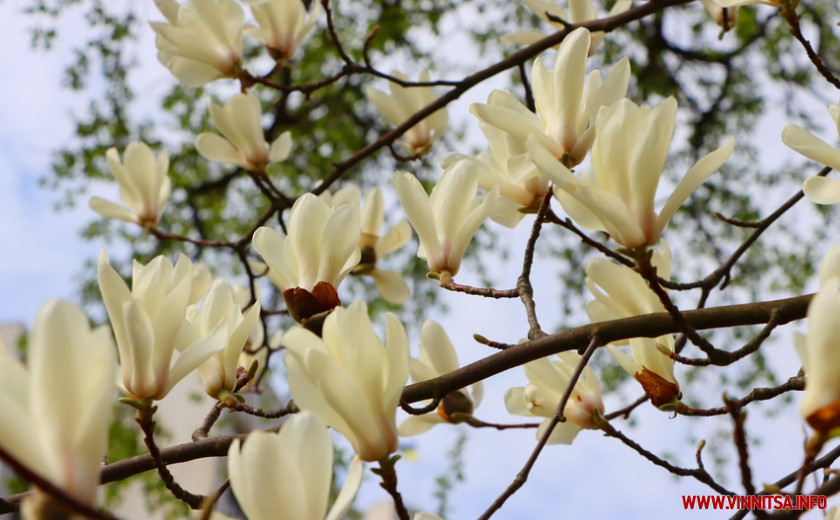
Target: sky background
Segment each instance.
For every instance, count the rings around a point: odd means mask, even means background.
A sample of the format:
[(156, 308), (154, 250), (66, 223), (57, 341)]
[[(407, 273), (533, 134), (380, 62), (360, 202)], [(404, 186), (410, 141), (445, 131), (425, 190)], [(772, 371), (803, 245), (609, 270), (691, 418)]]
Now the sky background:
[[(60, 88), (60, 71), (69, 60), (69, 46), (82, 40), (85, 26), (71, 15), (62, 24), (64, 29), (52, 53), (31, 53), (27, 31), (30, 21), (17, 14), (27, 2), (8, 0), (0, 2), (0, 71), (0, 169), (0, 241), (5, 247), (0, 259), (0, 322), (14, 321), (30, 324), (39, 306), (52, 297), (75, 299), (78, 273), (83, 260), (96, 257), (104, 243), (81, 243), (77, 233), (93, 216), (85, 204), (57, 215), (53, 210), (54, 196), (38, 187), (38, 179), (48, 174), (50, 154), (72, 140), (72, 114), (83, 110), (83, 102)], [(526, 484), (494, 518), (720, 518), (729, 516), (726, 512), (683, 511), (680, 494), (710, 494), (708, 488), (688, 478), (680, 479), (654, 466), (619, 443), (596, 432), (583, 431), (572, 446), (547, 447)], [(449, 520), (476, 518), (510, 482), (529, 455), (535, 441), (533, 432), (471, 430), (466, 448), (466, 482), (457, 485), (451, 497)], [(453, 315), (441, 320), (457, 347), (462, 364), (488, 354), (485, 348), (472, 341), (473, 332), (501, 341), (516, 342), (525, 317), (519, 302), (488, 300), (457, 294), (444, 295)], [(784, 418), (768, 421), (762, 415), (777, 404), (755, 406), (746, 425), (750, 432), (765, 432), (763, 445), (754, 450), (752, 461), (756, 484), (778, 480), (799, 463), (805, 431), (794, 408), (789, 407)], [(691, 466), (695, 450), (685, 439), (709, 437), (709, 443), (731, 444), (725, 439), (713, 439), (709, 421), (670, 417), (646, 404), (633, 415), (642, 427), (632, 430), (620, 422), (615, 425), (660, 455), (669, 454), (683, 466)], [(456, 438), (456, 428), (444, 425), (411, 442), (417, 457), (397, 464), (402, 491), (408, 505), (433, 512), (434, 478), (446, 470), (447, 460), (438, 454), (449, 450)], [(504, 389), (527, 383), (520, 370), (514, 370), (490, 380), (483, 403), (476, 414), (479, 418), (504, 421)], [(155, 60), (151, 29), (138, 50), (145, 58), (139, 97), (151, 102), (163, 82), (175, 81)], [(541, 314), (555, 316), (549, 297), (560, 293), (554, 273), (537, 264), (534, 275)], [(514, 251), (512, 264), (491, 264), (513, 287), (526, 237), (519, 233), (507, 233), (500, 242)], [(789, 375), (799, 365), (790, 345), (783, 341), (773, 343), (773, 363)], [(450, 107), (450, 114), (466, 114), (468, 103), (485, 100), (492, 83), (476, 89)], [(622, 392), (607, 401), (607, 413), (637, 398), (639, 390), (628, 384)], [(363, 507), (385, 499), (374, 480), (369, 478), (359, 498)], [(784, 122), (771, 118), (763, 128), (776, 143)], [(117, 189), (109, 187), (96, 192), (113, 199)], [(466, 272), (457, 279), (462, 283), (479, 282)], [(740, 489), (733, 475), (728, 475), (727, 487)], [(145, 14), (161, 19), (150, 7)], [(805, 518), (819, 518), (818, 512)]]

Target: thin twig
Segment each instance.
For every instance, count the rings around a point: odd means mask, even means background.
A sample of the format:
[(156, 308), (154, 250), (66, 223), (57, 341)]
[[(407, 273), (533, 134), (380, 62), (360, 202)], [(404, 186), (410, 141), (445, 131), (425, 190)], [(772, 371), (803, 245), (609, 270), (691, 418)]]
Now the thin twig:
[(741, 478), (741, 482), (746, 495), (755, 495), (756, 490), (752, 481), (752, 472), (749, 462), (749, 452), (745, 427), (746, 413), (743, 412), (737, 401), (730, 399), (724, 393), (723, 398), (726, 408), (733, 421), (733, 439), (737, 449), (739, 466)]
[(716, 482), (704, 468), (700, 456), (703, 447), (703, 443), (698, 447), (697, 456), (698, 467), (694, 469), (688, 469), (675, 466), (650, 452), (615, 428), (610, 423), (605, 422), (602, 428), (606, 435), (616, 438), (629, 447), (654, 464), (663, 468), (675, 475), (686, 477), (692, 477), (701, 482), (707, 485), (719, 493), (727, 495), (734, 495), (734, 493), (728, 490)]
[[(805, 380), (803, 376), (796, 376), (788, 379), (784, 384), (770, 388), (755, 388), (746, 396), (740, 399), (732, 401), (735, 407), (740, 409), (752, 402), (769, 400), (790, 391), (802, 391), (805, 387)], [(680, 415), (691, 416), (700, 416), (704, 417), (711, 416), (722, 415), (729, 413), (726, 407), (722, 407), (706, 409), (698, 409), (692, 408), (680, 402), (676, 406), (674, 411)]]
[(525, 307), (528, 321), (530, 327), (528, 335), (528, 338), (532, 340), (544, 336), (545, 332), (541, 328), (536, 313), (536, 305), (533, 296), (533, 289), (530, 279), (531, 268), (533, 264), (536, 242), (539, 237), (542, 224), (550, 207), (550, 202), (552, 194), (551, 189), (548, 189), (543, 197), (527, 243), (524, 254), (522, 271), (517, 282), (517, 289), (519, 296)]
[(522, 468), (511, 483), (488, 508), (477, 520), (486, 520), (499, 510), (512, 495), (524, 485), (533, 467), (556, 426), (560, 422), (565, 422), (563, 412), (578, 380), (592, 355), (602, 343), (597, 337), (593, 336), (590, 340), (588, 347), (581, 357), (574, 371), (570, 377), (567, 386), (547, 427), (540, 437), (537, 444)]

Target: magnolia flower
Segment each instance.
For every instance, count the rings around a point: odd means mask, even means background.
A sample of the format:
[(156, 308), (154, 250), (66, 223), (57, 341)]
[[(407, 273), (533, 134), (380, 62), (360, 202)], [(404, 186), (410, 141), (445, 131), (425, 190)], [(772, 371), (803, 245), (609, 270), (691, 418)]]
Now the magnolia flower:
[(335, 209), (343, 205), (354, 205), (357, 207), (361, 207), (361, 189), (357, 186), (352, 184), (334, 192), (327, 190), (317, 196), (327, 203), (331, 207)]
[[(605, 321), (665, 311), (663, 304), (641, 276), (631, 268), (600, 258), (594, 258), (587, 263), (585, 284), (596, 299), (586, 304), (586, 312), (593, 322)], [(675, 352), (675, 343), (671, 333), (657, 338), (634, 338), (629, 340), (631, 357), (615, 346), (627, 342), (613, 342), (608, 349), (620, 366), (640, 383), (653, 404), (657, 407), (672, 403), (681, 396), (679, 384), (674, 375), (674, 360), (662, 351)], [(666, 241), (661, 240), (661, 249), (653, 252), (651, 262), (656, 268), (659, 276), (669, 280), (671, 265), (671, 253)]]
[[(793, 124), (787, 124), (782, 133), (782, 141), (789, 147), (808, 158), (818, 163), (823, 164), (835, 170), (840, 171), (840, 151), (839, 151), (811, 133)], [(819, 204), (833, 204), (840, 203), (840, 180), (818, 176), (807, 179), (803, 185), (803, 190), (806, 196), (813, 202)], [(840, 103), (827, 106), (829, 113), (833, 119), (838, 136), (840, 136)]]
[(98, 197), (92, 197), (89, 203), (91, 209), (105, 217), (136, 223), (144, 227), (156, 225), (159, 221), (171, 191), (171, 181), (168, 176), (169, 159), (166, 151), (161, 151), (157, 158), (144, 142), (133, 142), (126, 148), (123, 161), (121, 161), (116, 148), (110, 148), (106, 153), (109, 168), (119, 184), (122, 206)]
[[(505, 402), (508, 412), (516, 415), (548, 417), (537, 429), (537, 439), (541, 438), (554, 415), (573, 373), (581, 358), (576, 352), (567, 351), (558, 354), (557, 359), (547, 357), (526, 363), (523, 367), (525, 374), (530, 382), (527, 386), (509, 389), (505, 394)], [(547, 440), (547, 444), (570, 444), (582, 428), (598, 428), (603, 420), (604, 406), (601, 398), (600, 385), (592, 369), (587, 365), (578, 379), (563, 412), (567, 420), (557, 424)]]
[[(413, 87), (404, 87), (396, 83), (390, 82), (390, 95), (369, 86), (366, 90), (366, 96), (389, 121), (395, 125), (400, 125), (420, 110), (436, 100), (432, 87), (423, 86)], [(433, 142), (440, 138), (448, 123), (448, 113), (446, 108), (441, 108), (403, 133), (404, 141), (399, 142), (411, 155), (419, 155), (427, 152)], [(420, 75), (419, 82), (429, 82), (429, 72), (425, 69)], [(407, 77), (399, 72), (393, 71), (392, 76), (404, 81), (408, 81)]]
[(273, 59), (284, 63), (292, 59), (301, 45), (306, 41), (313, 29), (322, 10), (320, 2), (311, 2), (310, 11), (306, 12), (304, 4), (301, 0), (248, 0), (250, 8), (259, 28), (246, 28), (249, 34), (263, 42)]
[[(585, 309), (590, 319), (594, 322), (606, 321), (666, 311), (658, 296), (648, 286), (647, 282), (633, 269), (602, 258), (594, 258), (587, 262), (585, 269), (586, 275), (585, 284), (596, 299), (587, 303)], [(651, 257), (651, 263), (656, 269), (657, 275), (666, 280), (670, 279), (672, 255), (667, 242), (662, 240), (659, 248), (654, 250)]]
[(479, 187), (487, 192), (498, 186), (500, 196), (490, 218), (500, 224), (513, 229), (528, 212), (535, 212), (548, 188), (549, 182), (539, 171), (527, 155), (524, 141), (495, 127), (482, 123), (480, 127), (488, 142), (488, 149), (475, 157), (454, 153), (444, 158), (441, 163), (445, 168), (460, 160), (467, 160), (477, 173)]
[(834, 245), (828, 251), (821, 262), (819, 269), (819, 277), (820, 287), (823, 287), (832, 278), (840, 278), (840, 245)]
[[(92, 330), (84, 313), (72, 303), (52, 299), (39, 310), (27, 344), (28, 368), (0, 348), (0, 446), (26, 467), (83, 503), (93, 505), (96, 500), (101, 460), (107, 451), (108, 437), (116, 365), (110, 331), (105, 325)], [(50, 518), (71, 518), (73, 511), (55, 512), (61, 505), (51, 501), (48, 495), (37, 492), (25, 500), (22, 508), (25, 518), (42, 518), (42, 507), (54, 512)]]
[(334, 208), (315, 195), (308, 193), (300, 197), (291, 209), (288, 225), (288, 237), (266, 227), (259, 228), (254, 235), (254, 246), (268, 266), (267, 276), (283, 293), (288, 308), (293, 318), (299, 322), (340, 305), (337, 293), (337, 287), (351, 269), (357, 265), (361, 255), (358, 245), (360, 234), (358, 205), (347, 204)]
[(322, 339), (303, 327), (294, 327), (284, 335), (282, 342), (287, 349), (285, 360), (291, 395), (300, 408), (311, 410), (348, 439), (361, 459), (365, 461), (380, 461), (397, 449), (398, 439), (395, 418), (402, 390), (408, 378), (409, 344), (404, 328), (392, 314), (387, 315), (386, 340), (384, 344), (375, 334), (364, 302), (356, 301), (347, 308), (336, 308), (324, 321)]
[(392, 177), (392, 183), (411, 224), (417, 233), (420, 243), (417, 255), (427, 260), (430, 271), (442, 275), (453, 276), (458, 272), (463, 255), (469, 242), (485, 219), (491, 214), (498, 198), (498, 187), (481, 197), (477, 197), (478, 180), (476, 172), (464, 161), (459, 161), (447, 167), (438, 183), (432, 190), (431, 195), (427, 195), (423, 187), (413, 174), (398, 172)]
[(434, 514), (428, 513), (417, 512), (413, 514), (412, 520), (443, 520), (442, 518)]
[(587, 53), (590, 48), (590, 32), (584, 28), (579, 28), (569, 34), (559, 47), (552, 72), (547, 70), (538, 58), (532, 67), (532, 77), (536, 114), (532, 112), (509, 93), (497, 90), (490, 94), (487, 104), (472, 104), (470, 111), (483, 122), (515, 136), (523, 143), (532, 135), (557, 159), (565, 162), (568, 167), (573, 167), (583, 161), (595, 137), (594, 117), (600, 107), (612, 104), (626, 95), (630, 71), (629, 59), (623, 58), (602, 82), (600, 71), (594, 70), (586, 80)]
[(807, 315), (808, 321), (807, 336), (800, 333), (794, 334), (794, 340), (801, 359), (806, 377), (805, 393), (800, 404), (801, 413), (812, 428), (823, 434), (828, 434), (840, 428), (840, 372), (836, 369), (840, 362), (840, 352), (837, 341), (840, 330), (840, 322), (837, 318), (840, 313), (840, 278), (831, 277), (821, 286), (820, 290), (810, 302)]
[(362, 481), (362, 463), (357, 459), (351, 464), (345, 483), (331, 509), (327, 512), (333, 473), (333, 444), (324, 422), (311, 412), (304, 410), (286, 420), (278, 434), (254, 430), (242, 444), (238, 439), (231, 444), (228, 454), (228, 473), (232, 490), (241, 508), (249, 520), (273, 520), (279, 518), (317, 520), (341, 520), (350, 508)]
[(840, 331), (840, 322), (837, 318), (840, 307), (840, 246), (834, 245), (820, 263), (819, 273), (820, 291), (812, 298), (807, 312), (808, 324), (807, 334), (794, 332), (794, 344), (801, 359), (806, 377), (805, 393), (800, 408), (802, 415), (814, 429), (824, 434), (828, 433), (840, 427), (840, 376), (836, 369), (840, 360), (837, 347), (837, 338)]
[[(576, 24), (602, 18), (595, 9), (591, 0), (569, 0), (568, 12), (552, 0), (522, 0), (522, 2), (540, 18), (553, 26), (557, 31), (564, 30), (566, 27), (563, 22), (567, 24)], [(501, 36), (501, 41), (525, 45), (530, 45), (549, 35), (539, 31), (529, 30), (527, 31), (518, 31)], [(632, 7), (632, 0), (618, 0), (610, 10), (607, 16), (613, 16), (621, 13)], [(604, 38), (605, 32), (595, 32), (592, 36), (591, 54)], [(549, 16), (555, 17), (553, 21)]]
[(404, 303), (410, 295), (410, 289), (399, 273), (395, 271), (379, 269), (375, 265), (382, 257), (404, 246), (411, 238), (411, 228), (407, 221), (403, 220), (388, 230), (384, 236), (379, 237), (384, 221), (384, 201), (381, 191), (375, 186), (366, 196), (363, 209), (361, 203), (361, 191), (357, 186), (351, 185), (332, 193), (327, 190), (318, 196), (335, 209), (343, 205), (352, 205), (361, 210), (359, 247), (361, 256), (357, 265), (351, 270), (351, 274), (373, 277), (380, 294), (384, 299), (393, 303)]
[(209, 336), (219, 329), (224, 329), (225, 342), (224, 349), (218, 352), (197, 368), (204, 383), (206, 391), (212, 398), (221, 398), (220, 391), (233, 392), (236, 383), (238, 362), (243, 349), (258, 321), (260, 310), (259, 301), (243, 314), (240, 306), (235, 302), (233, 291), (226, 281), (218, 280), (213, 285), (200, 305), (193, 305), (186, 309), (187, 320), (192, 326), (197, 337)]
[[(409, 360), (410, 374), (414, 382), (426, 381), (454, 371), (460, 366), (453, 346), (443, 327), (435, 321), (426, 320), (421, 329), (419, 358)], [(463, 422), (480, 403), (483, 396), (483, 384), (479, 382), (471, 386), (471, 395), (462, 389), (449, 394), (442, 399), (436, 413), (410, 417), (399, 426), (400, 436), (411, 436), (420, 434), (443, 422), (456, 423)]]
[(198, 262), (192, 264), (190, 276), (191, 280), (191, 287), (189, 300), (189, 304), (196, 304), (206, 295), (212, 284), (213, 280), (213, 276), (210, 270), (205, 264)]
[(173, 0), (155, 0), (156, 4), (169, 23), (154, 22), (150, 24), (157, 34), (156, 43), (159, 59), (181, 83), (191, 87), (198, 87), (222, 77), (235, 77), (240, 73), (242, 62), (242, 35), (244, 20), (244, 13), (239, 5), (232, 0), (189, 0), (180, 6)]
[(267, 164), (284, 160), (289, 156), (292, 145), (290, 132), (284, 132), (269, 145), (265, 139), (260, 121), (262, 114), (259, 100), (255, 94), (236, 94), (224, 107), (211, 102), (210, 110), (211, 118), (224, 137), (211, 133), (205, 132), (198, 135), (195, 141), (197, 151), (206, 158), (215, 161), (235, 165), (250, 171), (263, 171)]
[(352, 270), (353, 274), (369, 276), (374, 279), (378, 291), (384, 299), (393, 303), (404, 303), (410, 295), (410, 289), (401, 275), (396, 271), (379, 269), (376, 265), (378, 261), (386, 255), (401, 248), (410, 241), (412, 235), (409, 223), (403, 219), (387, 231), (384, 235), (380, 236), (384, 221), (384, 202), (382, 192), (374, 186), (366, 197), (361, 217), (361, 232), (359, 245), (361, 253), (359, 264)]
[(629, 249), (656, 244), (669, 220), (696, 188), (723, 163), (732, 151), (734, 143), (732, 139), (694, 164), (679, 183), (658, 215), (654, 209), (657, 188), (667, 157), (674, 130), (677, 106), (676, 100), (669, 98), (656, 107), (639, 106), (626, 99), (599, 110), (596, 125), (598, 129), (592, 149), (592, 170), (589, 177), (578, 178), (536, 139), (528, 139), (528, 149), (537, 166), (555, 183), (557, 196), (567, 213), (583, 228), (606, 231), (618, 243)]
[[(107, 250), (103, 250), (98, 261), (98, 277), (101, 294), (116, 337), (121, 367), (120, 389), (134, 400), (161, 400), (179, 380), (225, 347), (227, 340), (226, 327), (219, 327), (210, 334), (202, 337), (185, 319), (187, 307), (190, 302), (193, 268), (189, 259), (182, 254), (175, 266), (163, 256), (158, 256), (145, 266), (134, 260), (132, 272), (132, 286), (130, 290), (118, 272), (109, 265)], [(176, 350), (180, 353), (173, 365), (171, 360)]]

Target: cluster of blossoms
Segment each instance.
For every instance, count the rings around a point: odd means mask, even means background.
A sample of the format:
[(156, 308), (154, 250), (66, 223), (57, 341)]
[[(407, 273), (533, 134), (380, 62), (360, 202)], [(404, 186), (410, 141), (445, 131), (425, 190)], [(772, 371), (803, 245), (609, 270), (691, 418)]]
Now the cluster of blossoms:
[[(442, 159), (443, 171), (429, 194), (415, 174), (397, 171), (390, 180), (407, 218), (385, 231), (385, 193), (374, 187), (363, 197), (359, 188), (299, 196), (291, 206), (282, 232), (265, 225), (254, 230), (252, 246), (261, 259), (248, 265), (278, 289), (295, 324), (280, 337), (291, 396), (302, 411), (285, 423), (279, 433), (256, 432), (230, 447), (228, 465), (231, 487), (248, 518), (343, 518), (362, 483), (362, 461), (390, 465), (401, 436), (417, 435), (441, 423), (470, 423), (484, 393), (480, 382), (442, 397), (434, 413), (410, 417), (397, 428), (397, 409), (407, 381), (423, 382), (451, 373), (460, 367), (454, 346), (440, 324), (426, 320), (420, 333), (418, 358), (411, 358), (408, 333), (393, 314), (386, 315), (384, 340), (377, 334), (365, 301), (343, 306), (338, 289), (348, 275), (371, 276), (382, 298), (397, 305), (411, 296), (401, 273), (383, 268), (380, 260), (418, 236), (418, 255), (441, 283), (452, 282), (474, 235), (488, 218), (513, 228), (551, 194), (581, 228), (604, 232), (627, 253), (646, 254), (659, 277), (670, 278), (671, 251), (662, 237), (671, 218), (692, 193), (727, 160), (735, 145), (731, 139), (697, 161), (681, 179), (658, 212), (654, 204), (676, 125), (677, 101), (671, 97), (650, 108), (627, 99), (631, 65), (624, 57), (603, 77), (598, 69), (586, 74), (588, 58), (603, 37), (579, 27), (560, 44), (551, 69), (538, 58), (532, 66), (534, 113), (509, 92), (491, 92), (487, 103), (471, 106), (489, 145), (478, 157), (454, 153)], [(95, 504), (99, 460), (104, 452), (114, 378), (127, 401), (147, 415), (189, 372), (198, 371), (209, 395), (224, 405), (235, 401), (247, 345), (264, 343), (258, 291), (244, 295), (182, 254), (175, 263), (160, 255), (144, 265), (134, 260), (129, 285), (102, 252), (98, 264), (98, 282), (117, 348), (107, 328), (91, 329), (81, 310), (62, 301), (49, 302), (39, 314), (31, 336), (28, 368), (0, 351), (0, 390), (13, 398), (0, 401), (0, 449), (16, 455), (25, 466), (85, 504)], [(258, 39), (279, 66), (288, 66), (316, 26), (322, 9), (316, 1), (307, 12), (301, 0), (247, 0), (257, 27), (245, 27), (245, 11), (234, 0), (155, 0), (168, 23), (154, 23), (160, 61), (186, 86), (200, 86), (220, 78), (248, 78), (243, 61), (243, 33)], [(524, 364), (528, 385), (508, 390), (503, 399), (510, 414), (547, 418), (536, 430), (550, 444), (571, 443), (581, 430), (602, 428), (606, 422), (599, 379), (578, 353), (566, 352)], [(820, 271), (820, 291), (810, 305), (808, 334), (797, 339), (808, 381), (801, 411), (815, 431), (828, 435), (840, 428), (840, 379), (836, 371), (836, 337), (840, 332), (840, 249), (838, 245), (826, 258)], [(261, 100), (253, 90), (210, 105), (210, 117), (220, 133), (199, 133), (194, 145), (201, 156), (266, 177), (269, 165), (286, 160), (294, 147), (290, 131), (267, 139), (263, 129)], [(166, 151), (156, 154), (144, 143), (134, 142), (121, 155), (113, 148), (105, 156), (120, 189), (121, 206), (95, 196), (89, 206), (101, 215), (156, 229), (172, 191)], [(584, 309), (593, 323), (665, 311), (665, 306), (638, 271), (599, 257), (587, 262), (585, 284), (595, 298)], [(674, 337), (670, 334), (654, 338), (631, 338), (607, 346), (617, 363), (640, 384), (655, 407), (673, 405), (683, 396), (674, 372)], [(404, 86), (408, 77), (394, 71), (389, 94), (370, 88), (367, 98), (393, 125), (402, 125), (436, 101), (434, 89), (427, 85)], [(414, 158), (428, 153), (446, 129), (448, 114), (442, 107), (404, 131), (402, 145)], [(804, 130), (788, 125), (783, 142), (810, 159), (840, 170), (840, 152)], [(345, 437), (358, 456), (329, 512), (334, 447), (327, 426)], [(545, 1), (524, 1), (546, 21), (580, 22), (598, 17), (589, 2), (573, 2), (568, 13)], [(818, 177), (805, 181), (804, 192), (817, 203), (840, 203), (840, 182)], [(34, 519), (45, 500), (40, 491), (24, 504)], [(539, 36), (517, 32), (507, 40), (527, 44)], [(840, 134), (840, 104), (828, 107)], [(619, 1), (610, 13), (625, 11), (631, 2)], [(98, 369), (92, 377), (83, 368), (93, 359)], [(744, 2), (715, 3), (718, 8), (735, 8)], [(559, 414), (568, 419), (546, 432)], [(557, 409), (568, 388), (570, 395), (563, 410)], [(429, 84), (429, 72), (422, 72), (419, 83)]]

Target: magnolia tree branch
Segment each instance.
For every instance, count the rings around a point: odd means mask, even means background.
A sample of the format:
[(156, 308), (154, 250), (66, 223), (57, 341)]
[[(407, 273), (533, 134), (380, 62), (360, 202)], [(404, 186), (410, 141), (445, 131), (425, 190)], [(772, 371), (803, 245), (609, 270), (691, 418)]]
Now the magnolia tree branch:
[[(160, 460), (167, 465), (183, 463), (203, 458), (227, 456), (230, 445), (237, 439), (244, 441), (248, 434), (233, 434), (223, 436), (201, 439), (196, 441), (160, 449)], [(155, 469), (155, 464), (150, 454), (145, 454), (118, 461), (104, 466), (100, 474), (100, 483), (104, 484), (122, 480), (141, 473)], [(6, 498), (5, 504), (0, 503), (0, 515), (16, 511), (20, 502), (30, 493), (21, 493)], [(280, 428), (273, 428), (268, 431), (276, 431)]]
[[(571, 350), (583, 351), (596, 334), (605, 344), (637, 337), (657, 337), (682, 331), (669, 314), (663, 312), (585, 325), (542, 337), (508, 348), (442, 376), (406, 387), (402, 396), (404, 402), (411, 403), (456, 391), (509, 369), (549, 355)], [(775, 313), (779, 325), (805, 318), (812, 294), (790, 298), (745, 304), (724, 306), (686, 311), (682, 313), (686, 323), (696, 330), (703, 330), (769, 323)]]

